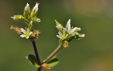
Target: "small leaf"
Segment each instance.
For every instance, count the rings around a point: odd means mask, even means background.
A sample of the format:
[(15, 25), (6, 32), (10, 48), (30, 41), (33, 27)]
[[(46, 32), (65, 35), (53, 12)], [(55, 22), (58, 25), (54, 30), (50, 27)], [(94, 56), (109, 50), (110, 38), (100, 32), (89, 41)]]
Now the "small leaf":
[[(58, 64), (59, 62), (59, 60), (55, 57), (52, 58), (46, 63), (50, 66), (48, 67), (52, 67)], [(45, 60), (44, 59), (44, 61), (45, 61)]]
[(36, 67), (40, 67), (40, 65), (38, 63), (36, 58), (33, 54), (29, 54), (29, 55), (25, 57), (29, 60), (30, 63)]

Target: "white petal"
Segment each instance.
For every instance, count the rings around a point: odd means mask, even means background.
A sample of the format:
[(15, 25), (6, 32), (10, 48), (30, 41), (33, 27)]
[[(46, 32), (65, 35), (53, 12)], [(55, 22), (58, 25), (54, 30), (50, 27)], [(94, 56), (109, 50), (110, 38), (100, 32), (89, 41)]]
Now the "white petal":
[(62, 28), (62, 25), (61, 24), (57, 25)]
[(59, 31), (58, 34), (61, 35), (63, 34)]
[(30, 35), (34, 32), (30, 32), (29, 35)]
[(39, 3), (36, 3), (35, 8), (38, 8)]
[(71, 31), (73, 33), (77, 28), (78, 27), (74, 27)]
[(28, 8), (26, 6), (24, 10), (27, 11)]
[(69, 31), (65, 28), (62, 28), (66, 31)]
[(19, 29), (24, 33), (26, 32), (23, 28)]
[(30, 24), (34, 23), (32, 22), (34, 21), (30, 21)]
[(63, 29), (63, 34), (65, 34), (65, 29)]
[(56, 28), (60, 27), (58, 26), (57, 24)]
[(69, 19), (68, 22), (69, 24), (71, 21), (71, 19)]
[(73, 34), (72, 32), (72, 36), (75, 36), (73, 35), (78, 34), (78, 32), (74, 32)]
[(67, 23), (67, 27), (69, 31), (71, 28), (71, 23), (70, 25), (71, 19), (69, 19)]
[(28, 36), (25, 38), (28, 39), (30, 37)]
[(26, 36), (22, 34), (22, 35), (19, 36), (22, 37), (22, 38)]
[(38, 10), (38, 8), (36, 8), (35, 11), (36, 13)]
[(82, 29), (80, 28), (76, 28), (80, 31)]
[(25, 7), (25, 11), (27, 11), (29, 6), (28, 2)]
[(66, 34), (66, 38), (68, 35), (69, 34)]
[(27, 31), (30, 32), (30, 30), (31, 29), (27, 28)]
[(59, 38), (62, 38), (58, 35), (55, 35)]
[(26, 6), (28, 7), (29, 5), (27, 2)]

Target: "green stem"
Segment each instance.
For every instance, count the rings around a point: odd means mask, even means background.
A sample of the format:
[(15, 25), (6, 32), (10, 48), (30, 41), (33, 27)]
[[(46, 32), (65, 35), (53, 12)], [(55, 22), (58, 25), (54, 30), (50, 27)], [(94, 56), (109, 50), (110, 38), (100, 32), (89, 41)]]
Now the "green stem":
[(51, 53), (49, 57), (48, 55), (48, 58), (43, 62), (46, 63), (54, 56), (61, 50), (61, 46), (59, 45), (52, 54)]

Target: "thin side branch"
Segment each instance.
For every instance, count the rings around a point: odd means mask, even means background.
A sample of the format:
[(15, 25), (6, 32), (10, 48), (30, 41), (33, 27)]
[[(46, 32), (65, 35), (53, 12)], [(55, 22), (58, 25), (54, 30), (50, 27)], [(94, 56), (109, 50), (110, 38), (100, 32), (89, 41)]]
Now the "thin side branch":
[(61, 50), (61, 46), (58, 46), (54, 52), (49, 56), (48, 57), (44, 62), (45, 63), (46, 63), (54, 56)]

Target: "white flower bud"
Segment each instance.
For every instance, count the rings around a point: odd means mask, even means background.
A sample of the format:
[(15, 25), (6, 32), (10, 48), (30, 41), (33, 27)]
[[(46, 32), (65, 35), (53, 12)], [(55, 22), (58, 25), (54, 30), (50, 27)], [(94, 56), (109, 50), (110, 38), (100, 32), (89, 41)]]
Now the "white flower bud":
[(31, 14), (32, 17), (36, 16), (36, 14), (38, 11), (38, 9), (39, 3), (35, 3), (37, 4), (33, 7)]
[(81, 34), (80, 37), (85, 37), (85, 34)]

